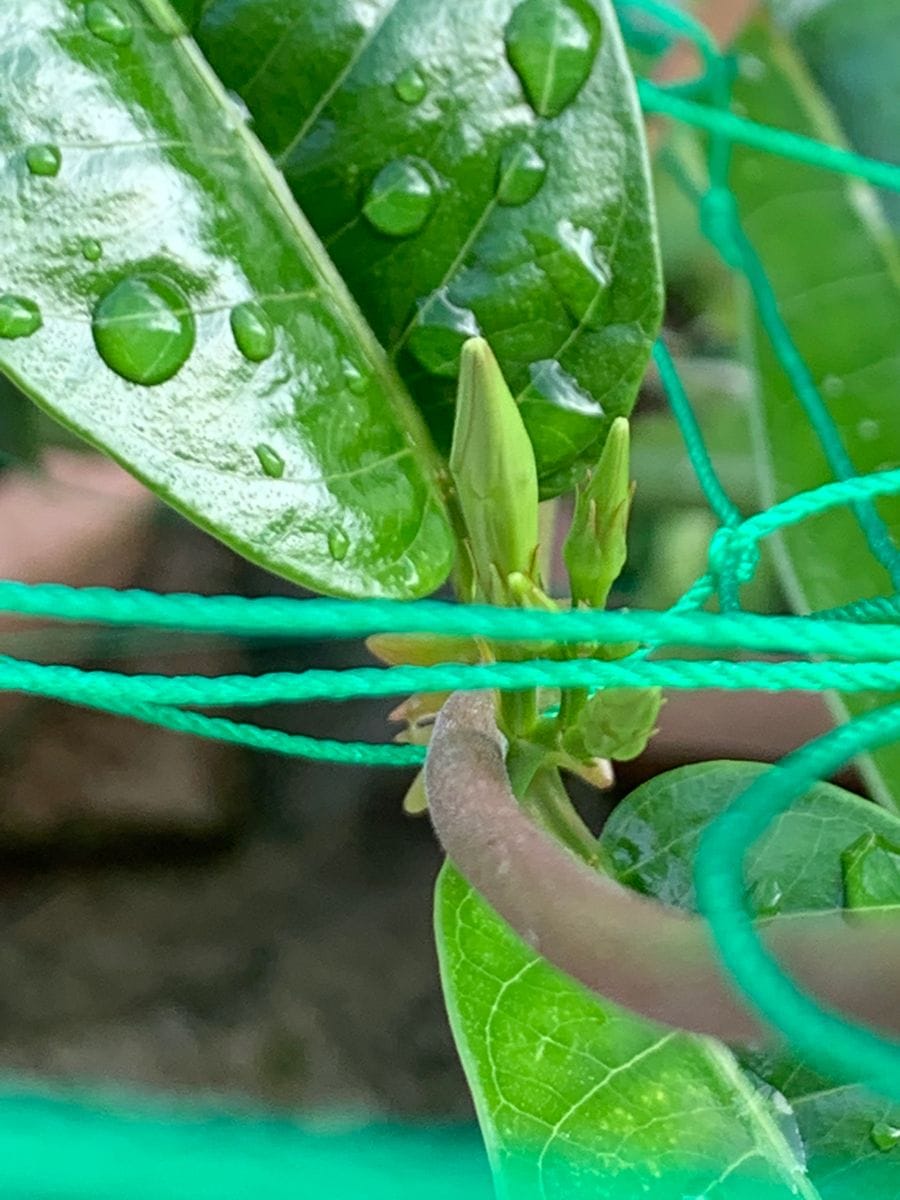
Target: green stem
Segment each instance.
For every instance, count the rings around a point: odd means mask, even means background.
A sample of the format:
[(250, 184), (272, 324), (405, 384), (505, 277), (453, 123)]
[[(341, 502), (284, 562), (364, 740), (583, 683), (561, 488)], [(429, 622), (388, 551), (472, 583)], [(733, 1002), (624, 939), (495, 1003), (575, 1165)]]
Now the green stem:
[(548, 832), (565, 845), (581, 859), (593, 867), (597, 866), (601, 858), (598, 842), (576, 812), (562, 782), (559, 772), (556, 768), (544, 767), (536, 773), (522, 801), (523, 807), (533, 815)]
[(536, 689), (530, 689), (522, 691), (504, 692), (500, 693), (500, 709), (501, 723), (508, 736), (526, 738), (537, 724), (539, 716)]
[(579, 715), (587, 702), (589, 694), (587, 689), (578, 688), (574, 689), (564, 689), (561, 694), (557, 725), (560, 735), (576, 724)]

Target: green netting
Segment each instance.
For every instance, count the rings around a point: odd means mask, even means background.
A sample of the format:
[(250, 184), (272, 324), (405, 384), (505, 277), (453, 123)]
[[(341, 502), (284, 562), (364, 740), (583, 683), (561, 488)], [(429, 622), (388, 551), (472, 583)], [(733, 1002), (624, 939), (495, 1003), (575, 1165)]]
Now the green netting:
[[(636, 687), (900, 691), (900, 554), (874, 505), (877, 497), (900, 494), (900, 469), (860, 477), (781, 315), (763, 265), (743, 231), (728, 181), (730, 147), (735, 141), (900, 192), (900, 168), (780, 129), (758, 125), (730, 112), (730, 66), (702, 27), (682, 12), (652, 0), (628, 0), (622, 10), (647, 16), (675, 37), (688, 37), (700, 51), (704, 67), (698, 80), (665, 89), (642, 79), (638, 89), (645, 111), (666, 115), (709, 132), (710, 188), (698, 200), (703, 230), (730, 267), (745, 278), (763, 328), (822, 448), (834, 481), (744, 519), (724, 491), (665, 343), (655, 346), (655, 361), (699, 482), (720, 526), (711, 543), (707, 571), (669, 612), (542, 612), (417, 602), (250, 599), (0, 583), (0, 611), (74, 621), (187, 630), (213, 634), (348, 638), (379, 632), (430, 632), (526, 641), (642, 643), (645, 652), (614, 662), (552, 660), (278, 673), (255, 677), (133, 676), (0, 658), (0, 689), (53, 697), (181, 731), (275, 752), (345, 763), (407, 765), (422, 762), (422, 747), (349, 743), (298, 736), (192, 710), (226, 705), (349, 698), (428, 690), (545, 687)], [(779, 812), (848, 759), (900, 738), (900, 704), (857, 718), (784, 759), (781, 772), (764, 775), (706, 832), (697, 861), (697, 892), (724, 962), (749, 999), (808, 1059), (839, 1079), (868, 1082), (900, 1100), (900, 1046), (823, 1010), (786, 978), (759, 941), (744, 905), (742, 863), (748, 847)], [(753, 577), (762, 538), (839, 505), (852, 509), (874, 555), (887, 570), (896, 593), (806, 617), (767, 617), (741, 611), (741, 588)], [(683, 646), (780, 652), (791, 657), (779, 662), (646, 658), (646, 651)], [(248, 1191), (234, 1190), (234, 1167), (219, 1170), (204, 1156), (205, 1188), (190, 1195), (274, 1194), (268, 1176), (245, 1176)], [(26, 1106), (12, 1104), (0, 1123), (20, 1151), (33, 1133)], [(27, 1195), (106, 1195), (97, 1180), (68, 1188), (51, 1174)], [(77, 1139), (78, 1120), (59, 1124), (57, 1157), (66, 1160), (66, 1142)], [(373, 1196), (364, 1149), (354, 1184)], [(16, 1120), (30, 1131), (16, 1143)], [(715, 597), (719, 613), (701, 611)], [(157, 1135), (147, 1123), (145, 1146)]]

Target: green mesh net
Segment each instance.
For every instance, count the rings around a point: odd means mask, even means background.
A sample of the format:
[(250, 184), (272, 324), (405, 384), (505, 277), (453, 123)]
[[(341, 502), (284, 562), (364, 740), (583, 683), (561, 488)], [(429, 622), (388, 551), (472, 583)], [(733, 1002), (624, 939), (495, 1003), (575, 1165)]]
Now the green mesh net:
[[(254, 637), (350, 638), (379, 633), (434, 633), (515, 641), (641, 643), (645, 651), (617, 661), (532, 659), (527, 661), (306, 671), (255, 676), (128, 675), (0, 658), (0, 689), (62, 700), (186, 733), (272, 752), (348, 764), (408, 766), (423, 762), (425, 748), (409, 745), (350, 743), (291, 734), (195, 710), (468, 689), (647, 687), (835, 691), (846, 694), (900, 691), (900, 554), (875, 506), (878, 498), (900, 494), (900, 468), (858, 475), (823, 398), (792, 338), (761, 260), (744, 232), (728, 181), (730, 148), (738, 143), (900, 192), (900, 167), (743, 118), (730, 110), (731, 69), (704, 28), (678, 9), (650, 0), (627, 0), (622, 17), (645, 16), (667, 38), (689, 38), (701, 54), (703, 74), (689, 88), (637, 81), (643, 108), (704, 130), (708, 137), (709, 189), (698, 200), (702, 229), (731, 269), (744, 278), (762, 327), (823, 451), (834, 480), (744, 519), (722, 485), (672, 358), (663, 341), (655, 344), (654, 359), (698, 481), (719, 525), (710, 545), (707, 570), (669, 611), (548, 612), (444, 604), (181, 595), (0, 582), (0, 611), (64, 621)], [(0, 1099), (0, 1185), (5, 1196), (101, 1198), (279, 1196), (292, 1193), (301, 1174), (306, 1194), (489, 1195), (490, 1186), (480, 1147), (472, 1131), (375, 1129), (360, 1133), (314, 1130), (259, 1119), (130, 1110), (123, 1102), (94, 1110), (78, 1101), (8, 1089)], [(698, 898), (728, 970), (750, 1001), (810, 1061), (837, 1079), (866, 1082), (900, 1100), (900, 1046), (822, 1009), (792, 983), (765, 950), (745, 909), (742, 867), (745, 852), (780, 812), (849, 759), (900, 739), (900, 703), (857, 717), (782, 760), (781, 771), (764, 774), (706, 831), (695, 866)], [(754, 576), (761, 540), (839, 506), (853, 512), (872, 554), (885, 567), (895, 592), (804, 617), (764, 616), (742, 610), (741, 590)], [(779, 661), (739, 661), (646, 654), (673, 647), (779, 653)], [(632, 28), (643, 49), (657, 37)], [(436, 1164), (453, 1165), (444, 1183)]]

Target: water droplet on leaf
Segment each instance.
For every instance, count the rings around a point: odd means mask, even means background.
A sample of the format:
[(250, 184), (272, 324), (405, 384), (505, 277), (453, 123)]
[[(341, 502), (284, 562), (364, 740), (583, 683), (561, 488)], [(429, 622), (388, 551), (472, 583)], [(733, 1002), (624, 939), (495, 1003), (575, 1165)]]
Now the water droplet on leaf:
[(92, 238), (84, 238), (81, 243), (81, 253), (85, 260), (89, 262), (97, 262), (102, 257), (103, 251), (102, 245), (99, 240)]
[(529, 231), (527, 235), (537, 254), (539, 263), (559, 297), (572, 317), (581, 325), (591, 329), (602, 327), (604, 323), (605, 309), (604, 299), (612, 282), (612, 273), (590, 229), (575, 225), (567, 219), (558, 222), (556, 238), (539, 231)]
[(529, 366), (531, 381), (520, 400), (520, 408), (536, 452), (540, 478), (545, 478), (566, 467), (598, 440), (604, 430), (605, 416), (603, 407), (555, 360), (541, 360)]
[(236, 345), (245, 358), (252, 362), (261, 362), (271, 356), (275, 348), (275, 329), (268, 315), (257, 301), (247, 301), (236, 306), (231, 312), (230, 323)]
[(126, 18), (112, 5), (103, 0), (89, 0), (85, 10), (85, 20), (88, 30), (102, 41), (115, 46), (125, 46), (131, 42), (133, 35), (133, 28)]
[(7, 293), (0, 296), (0, 338), (11, 340), (30, 336), (42, 326), (42, 316), (38, 305), (29, 299), (13, 294)]
[(751, 891), (751, 906), (757, 918), (765, 918), (777, 915), (780, 911), (783, 898), (783, 890), (779, 881), (773, 877), (763, 877), (756, 882)]
[(881, 431), (881, 427), (878, 421), (871, 418), (864, 418), (858, 422), (857, 428), (857, 432), (860, 438), (866, 441), (875, 441), (879, 438)]
[(822, 390), (827, 397), (835, 399), (841, 397), (845, 391), (845, 381), (839, 376), (831, 374), (826, 376), (822, 382)]
[(350, 545), (348, 536), (341, 528), (334, 528), (329, 532), (327, 540), (330, 555), (334, 561), (341, 562), (346, 558)]
[(285, 462), (281, 455), (270, 445), (263, 443), (259, 443), (253, 449), (265, 474), (272, 478), (281, 479), (285, 470)]
[(858, 838), (841, 856), (842, 871), (846, 905), (853, 910), (900, 906), (900, 847), (893, 845), (880, 834), (868, 833)]
[(403, 102), (410, 105), (415, 105), (421, 102), (427, 93), (427, 82), (417, 68), (411, 66), (402, 72), (396, 79), (393, 86), (396, 95)]
[(507, 57), (520, 79), (530, 104), (538, 115), (553, 117), (561, 113), (575, 98), (587, 80), (599, 48), (602, 32), (600, 19), (587, 0), (525, 0), (515, 8), (506, 27), (505, 40)]
[(474, 312), (452, 303), (445, 288), (418, 302), (419, 311), (408, 344), (411, 352), (425, 369), (437, 376), (453, 378), (458, 374), (461, 348), (466, 340), (481, 333)]
[(227, 95), (230, 102), (235, 113), (241, 123), (250, 126), (253, 122), (253, 115), (248, 105), (240, 93), (232, 89), (227, 89)]
[(883, 1152), (888, 1152), (900, 1143), (900, 1128), (884, 1122), (878, 1122), (873, 1125), (869, 1132), (870, 1140), (877, 1149)]
[(60, 170), (62, 158), (59, 148), (51, 144), (33, 144), (26, 149), (25, 158), (28, 169), (33, 176), (55, 177)]
[(343, 378), (348, 390), (355, 395), (364, 395), (367, 389), (367, 379), (363, 373), (351, 359), (347, 358), (342, 361)]
[(102, 358), (113, 371), (131, 382), (148, 385), (159, 384), (173, 377), (185, 363), (193, 348), (195, 337), (195, 322), (184, 293), (174, 282), (160, 275), (148, 274), (128, 277), (117, 284), (100, 299), (94, 310), (92, 326), (95, 343)]
[(500, 204), (510, 206), (523, 205), (533, 198), (541, 188), (547, 173), (547, 163), (538, 150), (528, 143), (520, 143), (508, 146), (502, 151), (498, 172), (497, 199)]
[(363, 209), (366, 216), (374, 227), (385, 234), (398, 237), (409, 236), (422, 228), (432, 211), (435, 195), (430, 168), (422, 161), (411, 156), (395, 160), (383, 167), (371, 184)]

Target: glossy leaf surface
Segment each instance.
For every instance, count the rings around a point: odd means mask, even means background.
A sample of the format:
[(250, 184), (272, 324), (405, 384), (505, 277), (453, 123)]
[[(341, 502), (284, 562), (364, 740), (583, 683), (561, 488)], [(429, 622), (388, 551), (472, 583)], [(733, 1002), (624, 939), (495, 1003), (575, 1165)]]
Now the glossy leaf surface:
[[(900, 424), (896, 418), (900, 371), (897, 334), (900, 327), (900, 254), (871, 190), (852, 180), (811, 167), (736, 147), (731, 178), (744, 225), (777, 296), (781, 314), (827, 408), (856, 472), (863, 473), (900, 466)], [(894, 591), (887, 569), (875, 558), (852, 512), (841, 509), (808, 521), (784, 533), (787, 579), (799, 610), (819, 610)], [(763, 470), (771, 479), (771, 498), (781, 500), (834, 479), (808, 416), (748, 306), (747, 313), (757, 374)], [(749, 118), (830, 141), (841, 140), (832, 115), (788, 42), (766, 24), (759, 24), (743, 39), (736, 97)], [(885, 802), (900, 806), (900, 747), (879, 751), (872, 757), (879, 775), (872, 782)], [(900, 497), (878, 501), (878, 512), (900, 546)], [(846, 707), (855, 712), (884, 703), (884, 697), (849, 698)]]
[(451, 564), (452, 540), (433, 485), (427, 447), (416, 413), (333, 267), (258, 142), (163, 0), (5, 0), (0, 18), (0, 367), (51, 414), (121, 462), (181, 511), (254, 561), (322, 591), (411, 596), (441, 584)]
[(212, 0), (194, 28), (199, 44), (226, 86), (240, 95), (254, 117), (254, 128), (286, 179), (446, 450), (459, 351), (464, 338), (480, 332), (488, 339), (523, 410), (536, 450), (545, 493), (569, 486), (572, 462), (594, 451), (613, 416), (629, 411), (661, 316), (660, 279), (640, 117), (612, 6), (603, 0), (237, 0)]
[[(894, 1160), (867, 1139), (872, 1127), (893, 1120), (894, 1112), (854, 1087), (830, 1092), (786, 1058), (734, 1054), (715, 1040), (663, 1031), (600, 1000), (547, 965), (494, 914), (450, 865), (438, 885), (436, 919), (444, 985), (456, 1038), (476, 1101), (501, 1195), (510, 1198), (589, 1196), (610, 1200), (640, 1195), (662, 1198), (802, 1197), (847, 1200), (869, 1181), (889, 1182), (897, 1195), (900, 1149)], [(620, 880), (669, 904), (693, 906), (692, 863), (700, 830), (765, 768), (756, 764), (724, 762), (685, 768), (659, 777), (640, 788), (615, 809), (600, 839), (607, 864)], [(761, 914), (842, 905), (841, 853), (870, 829), (896, 838), (900, 825), (894, 817), (836, 787), (821, 785), (784, 816), (747, 859), (747, 886)], [(796, 1112), (782, 1093), (799, 1096)]]

